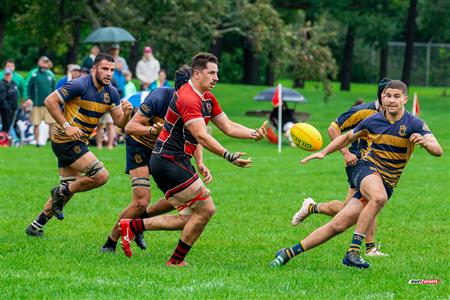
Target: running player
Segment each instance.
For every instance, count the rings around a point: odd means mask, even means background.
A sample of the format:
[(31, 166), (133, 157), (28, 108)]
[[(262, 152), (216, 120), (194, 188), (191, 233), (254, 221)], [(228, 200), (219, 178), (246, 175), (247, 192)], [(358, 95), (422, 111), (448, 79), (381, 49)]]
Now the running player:
[[(51, 189), (51, 196), (47, 201), (41, 214), (26, 228), (26, 233), (31, 236), (42, 236), (44, 226), (54, 214), (60, 220), (64, 219), (63, 207), (75, 193), (87, 191), (101, 186), (106, 183), (109, 175), (103, 165), (87, 147), (87, 141), (104, 113), (110, 112), (115, 124), (123, 129), (129, 120), (132, 108), (128, 101), (120, 102), (119, 93), (110, 83), (114, 72), (114, 58), (107, 54), (101, 53), (96, 56), (91, 75), (82, 77), (68, 82), (64, 85), (50, 94), (44, 102), (49, 112), (57, 123), (52, 134), (52, 149), (58, 160), (60, 179), (60, 185)], [(60, 108), (64, 105), (63, 112)]]
[[(132, 190), (132, 202), (119, 216), (119, 220), (125, 218), (146, 218), (164, 213), (175, 209), (166, 199), (162, 199), (152, 206), (148, 207), (150, 199), (150, 182), (149, 178), (150, 174), (149, 165), (151, 153), (154, 147), (156, 140), (164, 122), (164, 117), (166, 113), (170, 102), (176, 90), (178, 89), (189, 80), (191, 74), (189, 66), (184, 66), (175, 72), (175, 88), (159, 88), (154, 90), (145, 98), (138, 111), (126, 126), (125, 131), (127, 134), (125, 138), (126, 142), (126, 174), (130, 175)], [(102, 248), (102, 252), (115, 252), (118, 239), (120, 238), (120, 232), (116, 222), (106, 242)], [(198, 155), (196, 155), (197, 168), (204, 176), (208, 183), (211, 179), (211, 175), (208, 168), (202, 163), (201, 147), (198, 147)], [(146, 249), (147, 246), (142, 233), (135, 235), (135, 242), (142, 249)]]
[(251, 166), (252, 160), (243, 158), (245, 153), (228, 151), (220, 143), (207, 133), (206, 126), (210, 120), (222, 131), (229, 136), (246, 139), (260, 140), (266, 136), (265, 124), (259, 128), (253, 130), (231, 121), (222, 110), (216, 98), (210, 91), (216, 84), (218, 80), (218, 61), (214, 55), (207, 53), (200, 53), (193, 57), (191, 68), (192, 72), (191, 79), (176, 94), (172, 100), (165, 118), (164, 126), (158, 138), (150, 160), (150, 166), (154, 179), (169, 201), (181, 213), (177, 215), (167, 215), (144, 219), (131, 220), (125, 219), (120, 220), (119, 224), (122, 236), (122, 248), (127, 256), (131, 256), (130, 242), (135, 235), (145, 230), (182, 230), (180, 239), (174, 253), (167, 262), (166, 266), (185, 266), (185, 257), (202, 232), (209, 221), (215, 213), (215, 207), (209, 192), (189, 161), (194, 154), (199, 143), (213, 153), (227, 160), (234, 165), (245, 168)]
[(391, 196), (412, 153), (415, 145), (419, 145), (432, 155), (439, 157), (443, 152), (441, 147), (425, 123), (405, 110), (404, 106), (407, 101), (407, 87), (402, 81), (393, 80), (387, 84), (383, 93), (382, 102), (384, 110), (366, 119), (355, 128), (332, 141), (326, 148), (303, 159), (301, 163), (306, 163), (312, 159), (322, 159), (327, 155), (344, 147), (353, 141), (364, 136), (371, 139), (368, 150), (358, 162), (353, 174), (353, 181), (357, 192), (344, 208), (329, 222), (311, 233), (297, 244), (292, 247), (280, 249), (271, 263), (273, 267), (284, 265), (295, 256), (311, 249), (325, 242), (356, 224), (351, 244), (342, 262), (347, 266), (359, 268), (367, 268), (371, 266), (360, 256), (360, 248), (368, 228)]
[[(339, 150), (343, 155), (345, 163), (345, 169), (349, 186), (346, 197), (344, 201), (335, 200), (325, 203), (317, 203), (310, 197), (306, 198), (299, 210), (293, 217), (291, 225), (296, 226), (302, 222), (312, 214), (324, 214), (330, 216), (336, 215), (348, 202), (352, 198), (356, 191), (352, 181), (352, 175), (358, 161), (361, 157), (363, 152), (367, 147), (367, 140), (363, 138), (353, 141), (349, 148), (345, 147)], [(377, 100), (366, 104), (362, 104), (354, 106), (339, 116), (329, 125), (328, 133), (332, 141), (344, 132), (353, 129), (366, 118), (382, 110), (381, 101), (381, 94), (388, 83), (390, 79), (384, 78), (378, 84)], [(387, 254), (383, 253), (377, 249), (375, 242), (376, 221), (369, 228), (366, 238), (366, 256), (387, 256)]]

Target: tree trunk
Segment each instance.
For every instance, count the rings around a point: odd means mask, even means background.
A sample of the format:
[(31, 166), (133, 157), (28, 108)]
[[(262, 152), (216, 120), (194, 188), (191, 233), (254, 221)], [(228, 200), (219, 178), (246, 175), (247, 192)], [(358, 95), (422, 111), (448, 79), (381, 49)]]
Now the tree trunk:
[(222, 54), (223, 50), (223, 38), (221, 37), (216, 38), (218, 39), (213, 40), (213, 42), (209, 50), (209, 52), (215, 55), (219, 60), (220, 62), (220, 58)]
[(243, 82), (244, 84), (259, 85), (259, 61), (252, 44), (252, 41), (246, 41), (243, 51), (243, 56), (244, 60), (243, 67), (244, 67)]
[(70, 47), (69, 48), (67, 54), (67, 59), (66, 64), (76, 64), (77, 62), (78, 51), (80, 43), (80, 36), (81, 38), (80, 28), (79, 24), (72, 27), (73, 28), (72, 32), (73, 44), (68, 46)]
[(379, 75), (379, 79), (385, 78), (387, 76), (388, 64), (388, 45), (384, 45), (380, 50), (380, 58)]
[(305, 87), (305, 83), (303, 79), (294, 78), (293, 85), (294, 88), (303, 88)]
[(273, 86), (275, 81), (275, 70), (274, 72), (275, 66), (275, 59), (276, 59), (274, 54), (273, 51), (270, 51), (269, 54), (269, 60), (266, 67), (266, 77), (265, 84), (269, 86)]
[(350, 90), (351, 78), (352, 63), (354, 44), (356, 35), (355, 32), (355, 28), (353, 25), (349, 25), (347, 31), (346, 37), (346, 41), (344, 51), (343, 61), (341, 67), (341, 90), (346, 91)]
[(406, 45), (404, 55), (404, 62), (402, 76), (402, 81), (407, 85), (411, 84), (410, 83), (412, 66), (413, 62), (414, 50), (414, 44), (416, 28), (417, 6), (417, 0), (411, 0), (408, 12), (408, 16), (406, 26)]
[(139, 39), (137, 39), (131, 47), (128, 62), (129, 68), (132, 73), (133, 73), (135, 79), (136, 74), (135, 73), (136, 66), (139, 61), (141, 56), (140, 45)]
[(4, 37), (6, 22), (6, 15), (2, 13), (0, 13), (0, 59), (2, 58), (3, 52), (2, 54), (3, 44)]

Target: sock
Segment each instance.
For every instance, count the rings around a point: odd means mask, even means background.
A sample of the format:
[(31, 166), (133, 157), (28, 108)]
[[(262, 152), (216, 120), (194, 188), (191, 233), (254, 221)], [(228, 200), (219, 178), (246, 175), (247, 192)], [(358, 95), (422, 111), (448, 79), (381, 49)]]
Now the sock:
[(148, 211), (144, 211), (140, 216), (139, 214), (139, 218), (142, 219), (150, 218), (150, 215), (146, 212)]
[(286, 249), (286, 254), (288, 255), (289, 259), (293, 258), (294, 256), (298, 255), (303, 252), (305, 252), (305, 248), (303, 246), (301, 240), (299, 243), (291, 247)]
[(31, 224), (31, 226), (38, 230), (43, 230), (43, 226), (47, 223), (50, 218), (45, 215), (43, 211)]
[(355, 232), (354, 232), (351, 245), (350, 246), (347, 252), (347, 253), (354, 252), (360, 253), (360, 251), (361, 245), (366, 235)]
[(366, 253), (369, 252), (376, 247), (375, 242), (366, 242), (365, 245), (366, 249)]
[(311, 214), (316, 214), (320, 213), (318, 211), (318, 204), (310, 204), (308, 208), (308, 213)]
[(108, 238), (106, 242), (103, 247), (106, 248), (111, 248), (116, 249), (117, 241), (113, 241), (109, 235)]
[(65, 198), (72, 196), (73, 194), (69, 189), (69, 185), (63, 185), (60, 187), (60, 191), (64, 197), (67, 197)]
[(136, 234), (142, 233), (145, 229), (144, 223), (142, 219), (135, 219), (130, 221), (130, 228), (133, 233)]
[(185, 243), (180, 239), (176, 248), (174, 252), (169, 260), (172, 264), (178, 264), (182, 262), (187, 254), (191, 248), (191, 246)]

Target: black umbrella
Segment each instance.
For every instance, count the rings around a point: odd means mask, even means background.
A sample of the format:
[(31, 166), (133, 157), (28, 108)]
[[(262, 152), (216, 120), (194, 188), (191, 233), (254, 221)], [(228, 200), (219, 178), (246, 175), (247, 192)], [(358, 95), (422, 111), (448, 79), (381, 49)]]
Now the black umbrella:
[[(282, 100), (287, 102), (304, 103), (308, 102), (308, 101), (304, 96), (292, 89), (283, 87), (282, 90)], [(256, 96), (255, 95), (254, 100), (259, 101), (272, 101), (276, 88), (274, 87), (273, 87), (263, 91)]]
[(84, 43), (109, 43), (130, 42), (134, 42), (135, 39), (129, 32), (122, 28), (116, 27), (101, 27), (94, 31), (89, 34), (84, 41)]

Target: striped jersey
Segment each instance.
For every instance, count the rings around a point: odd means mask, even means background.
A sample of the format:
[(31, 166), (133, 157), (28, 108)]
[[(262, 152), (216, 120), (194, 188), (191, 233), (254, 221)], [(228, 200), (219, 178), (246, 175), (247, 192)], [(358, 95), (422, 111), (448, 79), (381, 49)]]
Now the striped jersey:
[[(358, 105), (352, 107), (347, 111), (338, 116), (337, 119), (330, 124), (341, 132), (345, 132), (354, 128), (361, 122), (368, 117), (378, 112), (378, 102), (376, 101), (374, 102), (366, 103)], [(349, 151), (360, 159), (362, 155), (362, 151), (367, 148), (367, 139), (361, 138), (354, 141), (349, 148)]]
[(183, 85), (174, 95), (169, 105), (165, 118), (164, 126), (157, 139), (153, 153), (158, 154), (165, 154), (175, 156), (185, 156), (192, 157), (196, 148), (198, 143), (186, 126), (193, 122), (200, 120), (206, 124), (213, 118), (222, 114), (223, 112), (217, 100), (213, 94), (208, 91), (202, 94), (194, 87), (190, 80), (188, 83)]
[(418, 133), (422, 135), (432, 134), (425, 123), (420, 119), (405, 111), (401, 119), (393, 123), (386, 119), (384, 112), (380, 112), (362, 121), (357, 127), (353, 129), (353, 133), (360, 137), (366, 137), (368, 141), (368, 148), (362, 159), (371, 162), (375, 165), (377, 171), (382, 177), (385, 183), (392, 188), (396, 186), (404, 169), (414, 150), (414, 143), (410, 142), (409, 138), (414, 133)]
[[(90, 136), (98, 124), (100, 119), (106, 112), (113, 111), (119, 107), (120, 101), (120, 96), (116, 89), (112, 85), (104, 86), (99, 90), (95, 87), (93, 80), (92, 75), (88, 75), (67, 82), (63, 86), (56, 90), (57, 95), (63, 104), (63, 115), (71, 126), (77, 127), (84, 133), (79, 140), (87, 142)], [(71, 137), (66, 136), (63, 128), (57, 123), (52, 134), (52, 141), (56, 143), (64, 143), (72, 141)]]
[[(149, 119), (149, 125), (151, 126), (156, 123), (164, 123), (164, 117), (168, 109), (169, 104), (175, 92), (175, 88), (168, 88), (162, 87), (154, 90), (148, 94), (140, 106), (138, 113)], [(144, 136), (130, 135), (131, 138), (140, 143), (151, 150), (154, 148), (155, 143), (158, 136), (150, 133)]]

